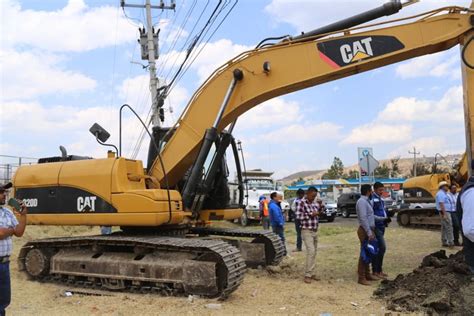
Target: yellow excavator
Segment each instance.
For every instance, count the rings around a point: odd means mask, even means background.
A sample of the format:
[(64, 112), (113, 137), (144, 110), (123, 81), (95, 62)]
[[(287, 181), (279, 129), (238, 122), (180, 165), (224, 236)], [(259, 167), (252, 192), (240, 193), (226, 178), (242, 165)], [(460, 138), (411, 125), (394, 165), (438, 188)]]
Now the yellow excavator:
[[(33, 240), (25, 244), (19, 255), (20, 268), (33, 279), (70, 282), (74, 284), (120, 290), (155, 291), (174, 295), (193, 294), (215, 297), (226, 297), (241, 284), (247, 265), (264, 264), (278, 264), (282, 259), (284, 248), (277, 236), (269, 232), (232, 229), (218, 229), (208, 225), (210, 220), (230, 220), (240, 218), (243, 205), (228, 205), (226, 149), (231, 147), (237, 162), (238, 156), (232, 132), (239, 116), (268, 99), (419, 56), (439, 52), (460, 44), (461, 52), (468, 151), (468, 161), (472, 161), (474, 109), (474, 29), (474, 2), (470, 8), (446, 7), (407, 18), (370, 25), (362, 24), (383, 16), (394, 14), (413, 1), (390, 1), (382, 6), (298, 36), (265, 39), (254, 49), (239, 55), (218, 68), (194, 94), (174, 127), (153, 129), (146, 172), (141, 161), (122, 158), (120, 149), (102, 159), (85, 159), (65, 153), (61, 156), (41, 159), (39, 164), (19, 168), (14, 177), (14, 194), (29, 206), (28, 224), (49, 225), (93, 225), (120, 226), (122, 231), (106, 236), (69, 237)], [(99, 141), (105, 142), (109, 134), (98, 125), (90, 130)]]
[(403, 186), (403, 198), (404, 204), (408, 204), (410, 207), (404, 207), (397, 211), (397, 221), (399, 225), (406, 227), (437, 228), (441, 227), (440, 217), (434, 205), (435, 201), (435, 196), (439, 189), (438, 185), (441, 181), (445, 181), (449, 184), (453, 184), (458, 185), (459, 191), (468, 179), (468, 170), (467, 155), (464, 154), (453, 172), (449, 173), (436, 173), (436, 168), (432, 174), (414, 177), (406, 180)]

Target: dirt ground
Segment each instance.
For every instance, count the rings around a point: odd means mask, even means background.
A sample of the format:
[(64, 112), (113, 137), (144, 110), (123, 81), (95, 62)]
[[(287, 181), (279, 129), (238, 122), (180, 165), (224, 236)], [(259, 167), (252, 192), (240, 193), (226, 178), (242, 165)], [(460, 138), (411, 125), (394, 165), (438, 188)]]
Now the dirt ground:
[(391, 310), (416, 311), (423, 311), (429, 314), (454, 315), (472, 315), (474, 308), (474, 282), (470, 281), (472, 277), (469, 267), (466, 265), (462, 251), (448, 257), (443, 249), (425, 257), (419, 267), (409, 274), (399, 275), (393, 280), (383, 281), (378, 289), (375, 293), (375, 295), (383, 298), (387, 301)]
[[(321, 223), (317, 259), (317, 273), (321, 281), (307, 285), (302, 280), (305, 252), (292, 252), (279, 268), (270, 271), (265, 269), (248, 271), (243, 284), (224, 302), (211, 299), (179, 297), (161, 297), (156, 295), (104, 292), (108, 296), (96, 296), (74, 295), (67, 298), (60, 294), (65, 290), (73, 289), (63, 285), (42, 283), (27, 280), (26, 276), (18, 271), (16, 264), (12, 262), (12, 303), (6, 311), (11, 315), (182, 315), (267, 315), (318, 315), (326, 313), (333, 315), (386, 315), (387, 311), (383, 301), (374, 298), (373, 293), (377, 288), (377, 281), (371, 286), (361, 286), (356, 283), (356, 267), (359, 247), (356, 232), (357, 220), (353, 218), (347, 219), (339, 218), (333, 223)], [(385, 259), (385, 271), (393, 278), (400, 273), (408, 273), (417, 267), (425, 256), (440, 249), (440, 232), (399, 228), (395, 223), (387, 230), (386, 237), (388, 249)], [(97, 234), (98, 228), (87, 228), (36, 226), (28, 226), (24, 238), (14, 240), (15, 250), (13, 256), (16, 257), (22, 244), (29, 240), (44, 237)], [(293, 223), (288, 223), (286, 229), (287, 242), (289, 250), (295, 249), (295, 233)], [(460, 249), (446, 251), (449, 255)]]

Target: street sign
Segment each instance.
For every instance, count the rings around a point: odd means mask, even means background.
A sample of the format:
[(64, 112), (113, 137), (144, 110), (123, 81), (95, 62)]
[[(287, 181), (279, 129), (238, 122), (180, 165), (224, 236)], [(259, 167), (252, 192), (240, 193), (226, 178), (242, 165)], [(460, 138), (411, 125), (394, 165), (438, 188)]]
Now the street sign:
[(364, 158), (365, 157), (370, 156), (368, 155), (373, 156), (373, 148), (371, 147), (358, 147), (358, 161), (360, 168), (360, 175), (363, 176), (368, 176), (369, 174), (367, 170), (367, 163), (363, 164), (361, 164), (361, 162)]
[(361, 174), (364, 173), (370, 176), (379, 165), (379, 162), (370, 154), (369, 154), (365, 156), (359, 161), (360, 170), (361, 168)]

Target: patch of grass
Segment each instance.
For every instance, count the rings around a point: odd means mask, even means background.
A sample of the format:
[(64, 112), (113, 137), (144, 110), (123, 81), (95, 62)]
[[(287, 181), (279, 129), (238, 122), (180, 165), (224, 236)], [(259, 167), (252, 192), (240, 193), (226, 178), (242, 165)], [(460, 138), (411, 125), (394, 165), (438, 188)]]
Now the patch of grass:
[(341, 234), (350, 233), (354, 232), (354, 227), (336, 226), (328, 226), (320, 225), (319, 228), (319, 235), (322, 236), (332, 236)]

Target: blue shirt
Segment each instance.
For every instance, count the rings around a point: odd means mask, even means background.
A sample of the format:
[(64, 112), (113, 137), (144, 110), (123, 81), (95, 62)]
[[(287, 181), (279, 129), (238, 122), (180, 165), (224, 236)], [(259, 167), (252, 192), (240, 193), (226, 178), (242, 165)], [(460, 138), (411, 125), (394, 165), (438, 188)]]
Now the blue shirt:
[(436, 195), (436, 209), (439, 211), (441, 211), (440, 203), (443, 203), (446, 211), (449, 211), (450, 209), (450, 204), (448, 196), (446, 192), (442, 190), (439, 190)]
[(270, 200), (269, 205), (269, 214), (271, 226), (279, 227), (283, 227), (285, 222), (283, 216), (283, 212), (282, 214), (281, 208), (276, 201), (272, 200)]
[[(11, 211), (6, 208), (0, 206), (0, 227), (5, 228), (14, 228), (18, 225), (18, 221), (17, 219)], [(3, 239), (0, 239), (0, 257), (7, 256), (11, 255), (13, 246), (11, 236)]]
[(456, 204), (457, 196), (454, 195), (450, 192), (447, 193), (447, 194), (449, 202), (447, 209), (447, 211), (452, 212), (456, 212)]

